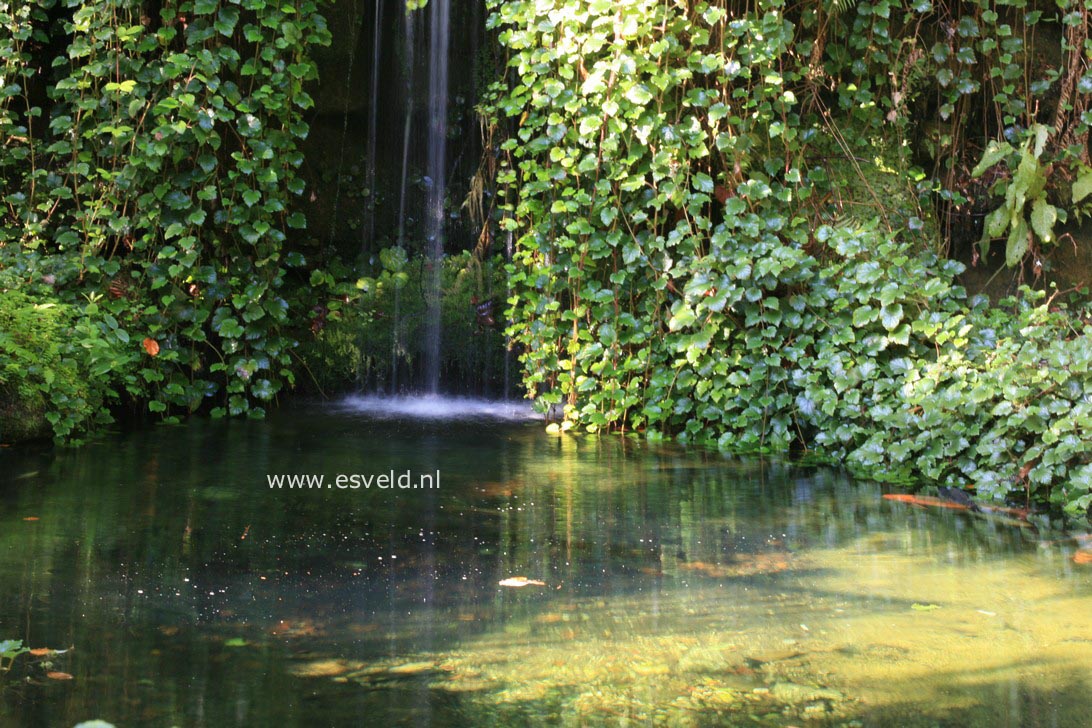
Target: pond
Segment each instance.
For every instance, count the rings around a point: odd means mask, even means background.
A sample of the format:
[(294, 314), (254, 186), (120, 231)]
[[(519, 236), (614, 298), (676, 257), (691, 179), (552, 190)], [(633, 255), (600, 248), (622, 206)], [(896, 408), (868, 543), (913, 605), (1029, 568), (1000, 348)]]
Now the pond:
[[(1092, 567), (1073, 560), (1077, 543), (1008, 519), (884, 500), (880, 488), (830, 471), (775, 461), (740, 460), (711, 450), (647, 444), (623, 437), (551, 436), (517, 410), (458, 406), (441, 413), (394, 407), (377, 413), (373, 402), (359, 400), (283, 410), (261, 422), (205, 421), (105, 437), (78, 449), (0, 450), (2, 541), (0, 560), (0, 639), (21, 639), (38, 654), (21, 654), (2, 679), (2, 723), (63, 727), (98, 718), (120, 726), (652, 724), (671, 725), (1078, 725), (1092, 713)], [(271, 476), (323, 475), (323, 488), (269, 487)], [(380, 488), (390, 479), (429, 487), (438, 476), (439, 487)]]

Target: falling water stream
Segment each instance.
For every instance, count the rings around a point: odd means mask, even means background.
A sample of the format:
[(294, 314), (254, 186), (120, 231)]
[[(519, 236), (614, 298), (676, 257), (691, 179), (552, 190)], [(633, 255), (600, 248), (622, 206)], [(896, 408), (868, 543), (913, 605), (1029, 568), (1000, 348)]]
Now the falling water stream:
[(348, 137), (351, 95), (348, 91), (351, 87), (356, 53), (356, 32), (359, 31), (358, 24), (359, 20), (355, 12), (355, 5), (350, 5), (350, 24), (354, 30), (353, 37), (349, 44), (348, 53), (348, 60), (345, 71), (345, 82), (344, 105), (342, 115), (342, 125), (339, 149), (343, 152), (339, 156), (335, 181), (334, 197), (329, 225), (329, 245), (334, 246), (337, 237), (338, 217), (341, 193), (341, 184), (345, 157), (344, 152)]
[(376, 0), (375, 6), (370, 93), (368, 134), (366, 169), (366, 181), (368, 192), (367, 224), (363, 244), (364, 259), (374, 249), (377, 196), (376, 186), (378, 123), (379, 89), (380, 79), (382, 23), (383, 17), (383, 0)]
[(427, 246), (426, 314), (424, 364), (424, 391), (435, 394), (439, 388), (441, 329), (441, 271), (444, 241), (444, 205), (446, 189), (446, 154), (448, 99), (448, 54), (450, 35), (450, 0), (433, 0), (430, 4), (429, 85), (428, 177), (429, 181), (427, 207)]
[[(414, 103), (415, 76), (414, 69), (415, 25), (416, 12), (403, 12), (403, 21), (405, 42), (404, 47), (404, 63), (403, 70), (405, 91), (400, 184), (397, 238), (397, 245), (400, 250), (405, 251), (406, 210), (410, 144)], [(395, 286), (394, 297), (394, 307), (391, 325), (392, 331), (392, 338), (390, 372), (390, 392), (396, 395), (399, 391), (398, 375), (399, 361), (403, 347), (401, 340), (401, 289)]]
[[(505, 339), (504, 362), (503, 385), (503, 396), (506, 400), (512, 398), (511, 387), (511, 361), (512, 355), (511, 336), (508, 332), (509, 321), (506, 316), (505, 323)], [(514, 250), (514, 237), (513, 232), (509, 229), (506, 235), (506, 261), (510, 263), (512, 262)], [(511, 282), (506, 280), (506, 302), (512, 298), (512, 291)]]

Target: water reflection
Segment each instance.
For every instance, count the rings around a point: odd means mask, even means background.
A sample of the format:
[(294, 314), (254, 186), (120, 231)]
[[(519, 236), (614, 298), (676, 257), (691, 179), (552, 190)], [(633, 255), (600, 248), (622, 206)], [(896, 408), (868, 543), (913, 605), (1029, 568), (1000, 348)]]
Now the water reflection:
[[(74, 451), (2, 452), (3, 531), (0, 558), (0, 638), (24, 639), (30, 647), (75, 648), (60, 656), (20, 656), (4, 681), (4, 715), (23, 725), (67, 725), (98, 717), (119, 725), (466, 724), (572, 723), (769, 724), (1072, 725), (1089, 713), (1092, 577), (1071, 559), (1073, 546), (991, 518), (883, 501), (875, 488), (813, 469), (735, 460), (713, 452), (649, 447), (625, 438), (550, 438), (532, 424), (365, 418), (359, 413), (313, 409), (280, 414), (269, 422), (202, 422), (111, 438)], [(269, 474), (379, 473), (405, 469), (443, 472), (441, 490), (270, 489)], [(498, 586), (518, 576), (543, 585)], [(70, 673), (72, 681), (49, 680), (48, 671)]]

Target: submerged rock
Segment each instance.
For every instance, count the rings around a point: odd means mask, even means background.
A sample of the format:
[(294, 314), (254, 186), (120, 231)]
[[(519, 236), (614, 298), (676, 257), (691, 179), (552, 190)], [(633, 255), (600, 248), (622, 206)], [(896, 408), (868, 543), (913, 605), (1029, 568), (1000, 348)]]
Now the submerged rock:
[(726, 649), (699, 646), (691, 649), (684, 653), (679, 659), (677, 669), (682, 672), (719, 672), (726, 671), (739, 662), (732, 652)]
[(432, 662), (411, 662), (389, 668), (389, 673), (393, 675), (406, 676), (422, 674), (436, 670), (436, 664)]
[(840, 692), (833, 689), (802, 685), (789, 682), (777, 681), (770, 688), (770, 695), (781, 703), (794, 704), (817, 700), (826, 700), (837, 701), (844, 700), (845, 696)]

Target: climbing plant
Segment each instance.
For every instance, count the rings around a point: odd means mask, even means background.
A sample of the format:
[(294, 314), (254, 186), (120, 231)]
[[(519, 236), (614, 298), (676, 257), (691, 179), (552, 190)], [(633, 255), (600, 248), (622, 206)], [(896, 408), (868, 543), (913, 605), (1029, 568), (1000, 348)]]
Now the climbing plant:
[[(1041, 165), (1041, 158), (1051, 131), (1043, 125), (1037, 124), (1032, 127), (1033, 136), (1027, 138), (1018, 151), (1008, 142), (990, 141), (982, 159), (972, 172), (972, 177), (979, 177), (1003, 161), (1007, 163), (1008, 173), (995, 184), (1004, 197), (1003, 203), (987, 216), (980, 244), (986, 254), (991, 240), (1004, 236), (1008, 230), (1006, 245), (1006, 263), (1011, 266), (1018, 264), (1028, 253), (1055, 241), (1055, 224), (1066, 221), (1066, 211), (1049, 203), (1047, 186), (1051, 168)], [(1092, 182), (1092, 171), (1085, 167), (1068, 192), (1073, 205), (1080, 204), (1089, 193)]]
[(152, 412), (192, 411), (209, 401), (215, 413), (256, 413), (291, 380), (292, 319), (306, 319), (311, 304), (292, 304), (292, 282), (315, 285), (318, 295), (336, 286), (319, 270), (307, 272), (305, 257), (286, 248), (289, 231), (306, 226), (292, 201), (303, 192), (299, 143), (309, 132), (304, 114), (314, 105), (305, 87), (318, 76), (308, 48), (330, 42), (330, 34), (315, 0), (113, 0), (25, 0), (0, 3), (0, 133), (5, 139), (0, 155), (0, 266), (14, 267), (14, 259), (33, 253), (41, 264), (24, 272), (31, 279), (46, 272), (58, 293), (102, 325), (119, 354), (106, 374), (114, 384), (113, 394), (146, 400)]
[[(959, 461), (935, 415), (922, 422), (913, 382), (934, 380), (938, 361), (966, 406), (993, 398), (1021, 411), (1035, 403), (1036, 387), (971, 390), (967, 379), (1025, 365), (1046, 339), (1025, 351), (1019, 342), (1028, 325), (1045, 326), (1058, 356), (1073, 356), (1085, 326), (1030, 306), (1015, 315), (968, 300), (954, 278), (961, 266), (944, 258), (934, 212), (970, 203), (972, 170), (988, 140), (1008, 134), (1021, 143), (1046, 117), (1065, 128), (1045, 152), (1059, 177), (1071, 179), (1088, 149), (1087, 58), (1073, 19), (1088, 16), (1088, 6), (1063, 3), (1061, 17), (1005, 2), (814, 2), (790, 6), (777, 0), (683, 3), (547, 0), (490, 3), (490, 24), (507, 53), (505, 81), (496, 85), (486, 112), (509, 136), (499, 147), (500, 226), (518, 236), (511, 273), (510, 332), (521, 351), (526, 386), (542, 407), (561, 409), (562, 428), (639, 430), (649, 437), (676, 436), (749, 451), (808, 447), (877, 477), (923, 476), (974, 483), (999, 498), (1037, 468), (1026, 439), (1040, 436), (1026, 418), (1008, 430), (990, 430), (993, 415), (977, 414), (979, 432), (1003, 433), (978, 471)], [(1088, 456), (1047, 446), (1055, 458), (1048, 475), (1036, 473), (1038, 487), (1075, 509), (1088, 502)], [(1054, 30), (1061, 61), (1052, 68), (1034, 62), (1024, 43), (1040, 25)], [(1087, 369), (1070, 367), (1062, 378), (1070, 389), (1087, 383)], [(922, 152), (925, 119), (947, 126)], [(911, 421), (919, 425), (920, 439), (903, 443), (897, 429)], [(1011, 342), (1013, 359), (988, 353), (1000, 340)], [(1059, 496), (1057, 482), (1082, 483)], [(874, 454), (899, 443), (888, 461)]]

